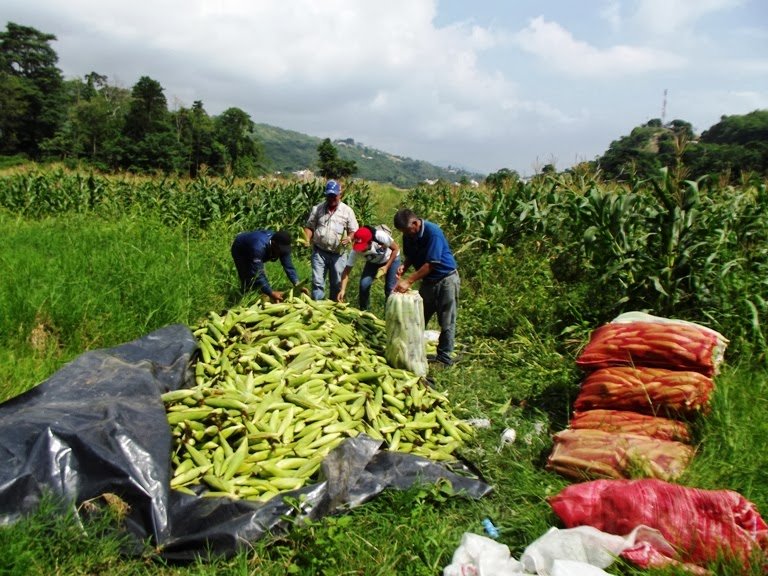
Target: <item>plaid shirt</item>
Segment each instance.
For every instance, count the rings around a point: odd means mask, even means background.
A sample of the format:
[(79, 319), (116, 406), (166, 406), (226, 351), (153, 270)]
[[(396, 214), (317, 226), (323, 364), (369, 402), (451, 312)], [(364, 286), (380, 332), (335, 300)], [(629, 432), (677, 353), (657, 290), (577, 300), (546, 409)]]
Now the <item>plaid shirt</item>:
[(326, 202), (322, 202), (312, 208), (306, 223), (306, 227), (313, 231), (312, 244), (320, 249), (331, 252), (339, 252), (341, 247), (341, 241), (343, 237), (355, 232), (359, 226), (353, 209), (341, 201), (333, 213), (329, 213)]

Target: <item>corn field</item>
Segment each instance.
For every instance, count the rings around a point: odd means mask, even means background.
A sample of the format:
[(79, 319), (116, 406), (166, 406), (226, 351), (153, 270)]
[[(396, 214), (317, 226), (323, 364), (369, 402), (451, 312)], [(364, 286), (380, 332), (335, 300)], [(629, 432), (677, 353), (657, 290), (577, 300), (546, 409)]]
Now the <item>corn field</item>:
[(664, 316), (686, 318), (713, 327), (733, 339), (733, 349), (749, 350), (763, 357), (766, 350), (765, 320), (768, 316), (768, 196), (765, 180), (744, 187), (722, 186), (712, 179), (677, 180), (664, 168), (653, 178), (623, 185), (600, 181), (599, 177), (582, 174), (544, 175), (529, 182), (515, 181), (493, 189), (442, 186), (415, 188), (405, 200), (421, 215), (440, 224), (459, 251), (466, 250), (467, 255), (502, 249), (533, 239), (549, 259), (553, 282), (563, 286), (580, 287), (585, 299), (569, 322), (581, 321), (586, 325), (597, 325), (624, 311), (640, 310)]
[[(737, 187), (720, 184), (714, 177), (680, 181), (664, 168), (653, 178), (625, 184), (601, 181), (598, 175), (579, 173), (540, 176), (528, 182), (510, 180), (495, 188), (442, 185), (416, 187), (405, 194), (402, 204), (443, 226), (471, 281), (471, 263), (480, 256), (532, 242), (549, 260), (552, 282), (573, 297), (572, 314), (564, 318), (560, 330), (576, 324), (595, 326), (622, 312), (636, 310), (701, 322), (730, 336), (733, 351), (748, 351), (763, 359), (768, 346), (764, 325), (768, 312), (768, 190), (764, 180)], [(110, 177), (53, 169), (9, 174), (0, 178), (0, 209), (34, 220), (67, 213), (86, 213), (107, 219), (119, 216), (154, 217), (167, 225), (202, 231), (215, 224), (233, 230), (260, 228), (286, 229), (299, 235), (309, 208), (323, 198), (322, 183), (201, 177), (194, 179)], [(376, 206), (368, 183), (354, 181), (346, 187), (345, 201), (353, 207), (361, 223), (371, 221)]]
[[(149, 216), (157, 217), (165, 224), (203, 230), (214, 224), (225, 224), (235, 230), (262, 228), (285, 229), (298, 234), (312, 205), (323, 200), (323, 182), (299, 182), (272, 180), (238, 180), (234, 178), (209, 178), (202, 176), (191, 181), (172, 178), (151, 178), (87, 175), (56, 169), (14, 174), (0, 177), (0, 208), (28, 218), (38, 219), (68, 213), (90, 213), (98, 217), (109, 218), (128, 214), (136, 217)], [(373, 209), (368, 184), (356, 182), (345, 188), (344, 201), (352, 206), (361, 221), (369, 221)]]

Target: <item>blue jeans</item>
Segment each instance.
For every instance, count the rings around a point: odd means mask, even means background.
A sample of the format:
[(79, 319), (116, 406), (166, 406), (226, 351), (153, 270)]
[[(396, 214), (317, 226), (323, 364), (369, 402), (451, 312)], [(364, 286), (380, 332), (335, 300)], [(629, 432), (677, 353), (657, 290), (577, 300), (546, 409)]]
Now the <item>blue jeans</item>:
[(330, 299), (335, 301), (340, 290), (341, 282), (341, 277), (346, 264), (347, 259), (346, 254), (340, 254), (325, 251), (314, 247), (311, 257), (312, 279), (312, 291), (311, 295), (314, 300), (320, 300), (324, 299), (325, 276), (329, 277)]
[(437, 314), (437, 318), (440, 328), (440, 333), (437, 348), (437, 360), (449, 364), (453, 363), (452, 357), (455, 341), (455, 333), (460, 282), (458, 271), (436, 282), (422, 281), (419, 292), (423, 300), (425, 324), (425, 328), (433, 315)]
[[(379, 264), (366, 262), (362, 272), (359, 287), (359, 308), (367, 311), (370, 307), (370, 290), (379, 270), (385, 264)], [(400, 265), (400, 259), (398, 255), (395, 259), (387, 272), (384, 282), (384, 289), (385, 299), (389, 297), (397, 283), (397, 270)]]

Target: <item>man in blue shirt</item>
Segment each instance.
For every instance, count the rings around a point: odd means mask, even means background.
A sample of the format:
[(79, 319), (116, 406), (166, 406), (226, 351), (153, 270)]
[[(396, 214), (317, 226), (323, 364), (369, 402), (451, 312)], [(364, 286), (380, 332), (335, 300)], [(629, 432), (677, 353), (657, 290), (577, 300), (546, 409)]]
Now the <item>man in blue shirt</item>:
[(299, 283), (298, 277), (291, 258), (291, 235), (286, 231), (255, 230), (238, 234), (235, 238), (231, 248), (231, 252), (240, 280), (242, 292), (258, 288), (274, 302), (282, 301), (284, 297), (282, 292), (272, 290), (265, 272), (264, 263), (268, 261), (275, 261), (279, 259), (288, 278), (294, 286)]
[[(394, 215), (394, 225), (403, 235), (403, 253), (405, 258), (398, 271), (399, 281), (394, 291), (407, 292), (415, 282), (421, 281), (419, 293), (423, 300), (425, 324), (436, 314), (440, 329), (440, 333), (435, 360), (445, 365), (452, 365), (455, 340), (455, 331), (460, 282), (455, 259), (443, 232), (438, 225), (420, 218), (411, 209), (401, 209)], [(415, 271), (407, 277), (402, 276), (411, 265)]]

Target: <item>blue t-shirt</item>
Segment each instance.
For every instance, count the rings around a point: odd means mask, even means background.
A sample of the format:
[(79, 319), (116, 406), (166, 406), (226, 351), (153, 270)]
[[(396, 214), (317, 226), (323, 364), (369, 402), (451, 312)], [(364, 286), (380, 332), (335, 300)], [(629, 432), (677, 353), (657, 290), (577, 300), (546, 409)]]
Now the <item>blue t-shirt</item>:
[(430, 282), (436, 282), (449, 275), (457, 269), (456, 262), (446, 238), (440, 227), (432, 222), (422, 219), (420, 232), (415, 236), (403, 235), (403, 252), (416, 271), (428, 262), (432, 265), (429, 275), (423, 280)]

